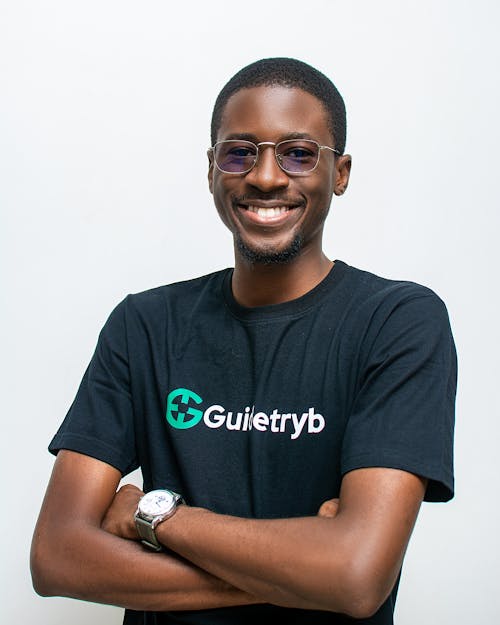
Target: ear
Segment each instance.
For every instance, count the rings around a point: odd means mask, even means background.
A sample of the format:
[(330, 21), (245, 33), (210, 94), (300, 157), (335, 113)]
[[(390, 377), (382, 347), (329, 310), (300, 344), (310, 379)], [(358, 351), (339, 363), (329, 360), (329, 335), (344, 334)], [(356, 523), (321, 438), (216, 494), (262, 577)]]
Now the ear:
[(350, 176), (352, 160), (351, 156), (347, 154), (336, 157), (336, 161), (335, 165), (336, 171), (336, 178), (335, 182), (334, 191), (335, 195), (339, 196), (343, 194), (347, 188)]
[(210, 193), (214, 194), (213, 193), (213, 178), (214, 166), (213, 153), (211, 149), (210, 148), (207, 152), (208, 159), (209, 161), (208, 176), (208, 181)]

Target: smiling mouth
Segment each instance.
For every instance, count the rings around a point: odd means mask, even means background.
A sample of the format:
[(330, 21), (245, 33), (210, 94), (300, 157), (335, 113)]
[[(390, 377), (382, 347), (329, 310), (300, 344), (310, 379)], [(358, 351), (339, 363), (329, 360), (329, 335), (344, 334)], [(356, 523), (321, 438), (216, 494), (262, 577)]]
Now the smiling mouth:
[(247, 206), (243, 206), (244, 209), (254, 213), (263, 218), (269, 218), (276, 217), (289, 211), (290, 207), (286, 206), (266, 207), (249, 205)]
[(253, 214), (257, 217), (263, 220), (275, 220), (289, 212), (300, 207), (301, 203), (285, 203), (281, 200), (263, 201), (250, 201), (244, 202), (235, 202), (236, 206), (240, 209)]

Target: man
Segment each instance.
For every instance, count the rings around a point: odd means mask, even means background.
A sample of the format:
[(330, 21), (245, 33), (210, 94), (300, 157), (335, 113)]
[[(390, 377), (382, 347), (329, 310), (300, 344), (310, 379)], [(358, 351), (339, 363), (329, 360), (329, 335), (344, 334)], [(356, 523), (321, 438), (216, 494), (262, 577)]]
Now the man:
[[(341, 196), (348, 186), (351, 158), (345, 152), (345, 110), (342, 98), (330, 80), (311, 66), (290, 58), (260, 60), (239, 71), (220, 92), (213, 113), (208, 181), (219, 215), (234, 237), (235, 268), (126, 297), (110, 315), (74, 402), (49, 449), (58, 456), (33, 538), (32, 570), (35, 589), (42, 595), (61, 595), (126, 607), (124, 623), (255, 623), (264, 618), (276, 623), (352, 623), (352, 618), (378, 625), (391, 623), (403, 557), (422, 501), (447, 501), (453, 496), (453, 433), (456, 374), (455, 350), (445, 305), (431, 290), (410, 282), (391, 281), (329, 259), (323, 250), (322, 233), (333, 195)], [(115, 492), (123, 475), (141, 466), (145, 493), (130, 484)]]

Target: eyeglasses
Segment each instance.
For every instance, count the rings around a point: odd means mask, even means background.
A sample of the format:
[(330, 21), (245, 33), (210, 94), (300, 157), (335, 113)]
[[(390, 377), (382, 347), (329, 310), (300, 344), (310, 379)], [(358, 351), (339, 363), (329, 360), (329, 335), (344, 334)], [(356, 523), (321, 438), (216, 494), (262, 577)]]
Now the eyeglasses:
[(303, 139), (294, 139), (278, 142), (261, 142), (257, 144), (244, 140), (226, 140), (218, 142), (207, 151), (212, 152), (216, 166), (222, 173), (237, 174), (246, 174), (256, 165), (259, 155), (260, 146), (274, 146), (275, 157), (279, 166), (285, 173), (295, 175), (306, 175), (310, 173), (317, 167), (322, 149), (326, 149), (340, 155), (339, 151), (331, 147), (318, 144), (315, 140)]

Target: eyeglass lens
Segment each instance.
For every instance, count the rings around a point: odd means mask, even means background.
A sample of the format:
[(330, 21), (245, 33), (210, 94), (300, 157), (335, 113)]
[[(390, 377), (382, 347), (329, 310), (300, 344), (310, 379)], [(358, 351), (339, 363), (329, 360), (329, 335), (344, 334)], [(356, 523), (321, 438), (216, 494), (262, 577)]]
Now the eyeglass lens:
[[(278, 143), (275, 147), (276, 156), (282, 169), (291, 173), (304, 173), (312, 170), (316, 167), (319, 156), (319, 146), (312, 140), (289, 140)], [(229, 173), (244, 173), (250, 171), (257, 161), (259, 147), (251, 142), (236, 140), (228, 140), (216, 144), (214, 150), (214, 156), (218, 167), (223, 171)]]

